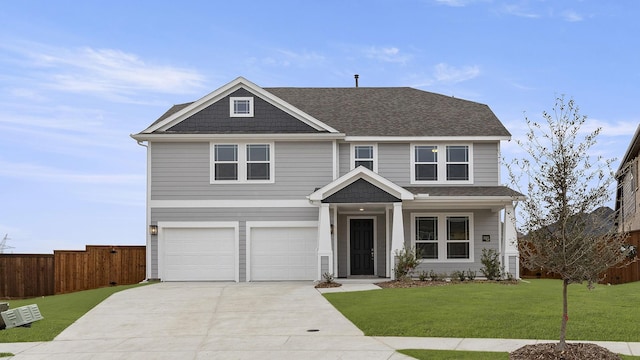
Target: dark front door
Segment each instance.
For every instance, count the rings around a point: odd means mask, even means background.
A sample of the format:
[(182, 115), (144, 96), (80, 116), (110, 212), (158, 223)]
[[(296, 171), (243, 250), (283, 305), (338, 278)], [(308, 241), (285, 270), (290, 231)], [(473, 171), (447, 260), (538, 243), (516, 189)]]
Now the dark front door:
[(374, 238), (373, 234), (374, 228), (373, 223), (373, 219), (350, 219), (350, 257), (351, 275), (374, 275)]

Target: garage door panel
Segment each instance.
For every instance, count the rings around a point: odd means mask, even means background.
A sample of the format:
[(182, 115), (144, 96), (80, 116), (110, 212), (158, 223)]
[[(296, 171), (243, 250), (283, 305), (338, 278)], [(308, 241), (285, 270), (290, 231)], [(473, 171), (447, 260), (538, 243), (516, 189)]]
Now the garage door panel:
[(235, 280), (237, 255), (235, 241), (235, 228), (169, 228), (164, 230), (164, 281), (216, 281)]
[(266, 227), (262, 228), (251, 228), (251, 247), (250, 251), (251, 257), (251, 279), (256, 281), (265, 280), (312, 280), (316, 279), (317, 260), (316, 245), (317, 229), (313, 227)]

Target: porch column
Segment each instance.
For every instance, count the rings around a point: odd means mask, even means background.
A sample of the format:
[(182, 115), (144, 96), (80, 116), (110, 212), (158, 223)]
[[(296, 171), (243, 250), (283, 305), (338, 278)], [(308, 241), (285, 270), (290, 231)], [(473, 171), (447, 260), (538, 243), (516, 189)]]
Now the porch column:
[(396, 251), (399, 251), (403, 248), (405, 239), (404, 238), (404, 230), (402, 210), (402, 202), (393, 203), (393, 221), (391, 237), (391, 247), (389, 256), (389, 260), (391, 265), (391, 270), (390, 277), (393, 281), (395, 278), (396, 256)]
[(513, 277), (519, 280), (519, 252), (517, 242), (517, 236), (515, 214), (515, 210), (513, 204), (509, 204), (505, 206), (504, 231), (504, 255), (503, 266), (505, 267), (505, 271), (509, 272), (510, 259), (513, 259), (515, 263), (515, 273), (512, 273)]
[(329, 204), (321, 203), (319, 210), (318, 233), (318, 265), (317, 267), (318, 271), (317, 280), (321, 280), (324, 272), (332, 273), (333, 269), (333, 254), (331, 242), (331, 226), (330, 219)]

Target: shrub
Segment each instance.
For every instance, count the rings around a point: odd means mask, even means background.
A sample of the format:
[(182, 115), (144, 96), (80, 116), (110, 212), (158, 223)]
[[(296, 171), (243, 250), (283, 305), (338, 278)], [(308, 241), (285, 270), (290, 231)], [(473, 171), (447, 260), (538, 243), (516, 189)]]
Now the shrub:
[(326, 272), (322, 274), (323, 280), (326, 283), (333, 283), (335, 278), (333, 274), (328, 272)]
[(426, 281), (427, 277), (428, 277), (428, 273), (425, 271), (421, 271), (418, 275), (419, 280), (422, 281)]
[(471, 269), (468, 269), (467, 274), (467, 278), (469, 281), (473, 281), (475, 279), (476, 275), (476, 271), (472, 271)]
[(462, 282), (463, 281), (465, 281), (466, 277), (465, 272), (463, 271), (454, 271), (451, 275), (452, 279), (456, 279)]
[(396, 251), (397, 262), (396, 267), (394, 270), (395, 278), (398, 280), (406, 280), (408, 276), (420, 263), (420, 259), (421, 257), (419, 251), (414, 248), (412, 249), (407, 249), (405, 245), (402, 249)]
[(429, 275), (431, 281), (443, 281), (446, 279), (447, 275), (446, 273), (437, 273), (433, 270), (430, 270)]
[(483, 266), (480, 270), (488, 280), (500, 280), (502, 271), (500, 265), (499, 254), (496, 250), (492, 249), (483, 249), (482, 251), (481, 262)]

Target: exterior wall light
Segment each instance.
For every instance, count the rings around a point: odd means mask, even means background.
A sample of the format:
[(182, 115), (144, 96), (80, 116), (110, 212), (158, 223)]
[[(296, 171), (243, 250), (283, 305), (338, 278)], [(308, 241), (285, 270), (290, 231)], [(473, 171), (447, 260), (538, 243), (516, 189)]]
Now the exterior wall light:
[(158, 226), (156, 225), (150, 225), (149, 228), (149, 234), (152, 235), (157, 235), (158, 233)]

